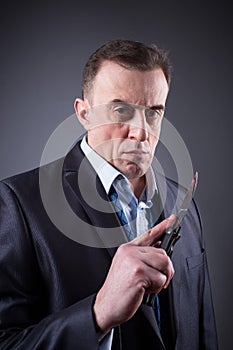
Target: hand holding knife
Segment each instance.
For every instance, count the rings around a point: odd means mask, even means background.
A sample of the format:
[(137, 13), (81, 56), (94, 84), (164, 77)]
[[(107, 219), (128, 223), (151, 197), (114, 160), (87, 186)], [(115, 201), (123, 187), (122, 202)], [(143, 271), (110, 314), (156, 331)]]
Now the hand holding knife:
[[(197, 186), (198, 178), (198, 173), (196, 172), (190, 186), (180, 207), (175, 215), (175, 219), (173, 225), (167, 228), (164, 234), (160, 247), (164, 249), (169, 257), (172, 255), (175, 243), (176, 243), (181, 236), (179, 232), (180, 232), (181, 224), (183, 219), (187, 212)], [(144, 296), (143, 301), (143, 303), (148, 305), (149, 306), (153, 306), (156, 295), (153, 292), (152, 294), (148, 294)]]

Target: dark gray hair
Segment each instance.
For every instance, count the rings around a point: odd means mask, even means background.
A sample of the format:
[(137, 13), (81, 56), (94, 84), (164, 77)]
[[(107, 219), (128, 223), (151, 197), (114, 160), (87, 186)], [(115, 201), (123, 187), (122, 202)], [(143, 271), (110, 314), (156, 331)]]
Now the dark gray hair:
[(87, 95), (91, 89), (93, 81), (97, 74), (101, 66), (102, 62), (107, 60), (115, 62), (127, 69), (133, 69), (141, 71), (150, 71), (158, 67), (162, 69), (168, 84), (170, 87), (171, 75), (171, 65), (167, 53), (159, 48), (154, 44), (149, 46), (137, 41), (119, 39), (113, 40), (106, 43), (96, 50), (90, 57), (85, 65), (83, 73), (82, 92), (83, 96)]

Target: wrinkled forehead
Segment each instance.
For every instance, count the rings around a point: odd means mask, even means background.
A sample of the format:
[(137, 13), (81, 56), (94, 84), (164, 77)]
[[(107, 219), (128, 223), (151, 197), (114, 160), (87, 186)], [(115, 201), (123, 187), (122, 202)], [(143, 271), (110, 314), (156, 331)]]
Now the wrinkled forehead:
[(168, 92), (168, 85), (164, 74), (161, 68), (156, 68), (151, 71), (143, 71), (127, 69), (114, 62), (108, 61), (104, 61), (93, 82), (91, 97), (93, 104), (100, 104), (107, 103), (115, 99), (119, 99), (131, 103), (150, 106), (158, 103), (165, 104), (166, 99)]

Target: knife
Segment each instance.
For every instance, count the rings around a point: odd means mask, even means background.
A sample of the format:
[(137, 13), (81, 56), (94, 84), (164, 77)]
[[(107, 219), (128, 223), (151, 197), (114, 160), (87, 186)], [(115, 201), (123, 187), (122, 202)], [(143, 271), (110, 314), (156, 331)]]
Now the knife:
[[(175, 219), (174, 223), (165, 230), (164, 236), (161, 243), (160, 248), (164, 249), (169, 257), (172, 255), (175, 243), (178, 241), (181, 236), (180, 233), (181, 225), (182, 221), (188, 210), (190, 204), (194, 195), (197, 186), (198, 178), (198, 172), (196, 172), (189, 187), (182, 203), (178, 210), (176, 210)], [(152, 293), (144, 296), (143, 301), (143, 303), (149, 306), (155, 305), (154, 304), (156, 294)]]

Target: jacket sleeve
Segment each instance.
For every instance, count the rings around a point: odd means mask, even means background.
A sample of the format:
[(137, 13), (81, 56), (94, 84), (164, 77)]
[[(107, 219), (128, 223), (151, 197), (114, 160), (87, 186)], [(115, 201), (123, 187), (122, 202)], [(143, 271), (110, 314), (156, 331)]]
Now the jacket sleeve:
[(98, 339), (93, 318), (92, 307), (94, 301), (95, 295), (90, 296), (70, 306), (55, 313), (46, 312), (43, 305), (45, 301), (40, 298), (41, 282), (37, 263), (33, 245), (20, 205), (16, 197), (10, 188), (5, 183), (0, 183), (0, 350), (11, 350), (15, 349), (19, 350), (36, 349), (56, 350), (83, 349), (99, 349)]

